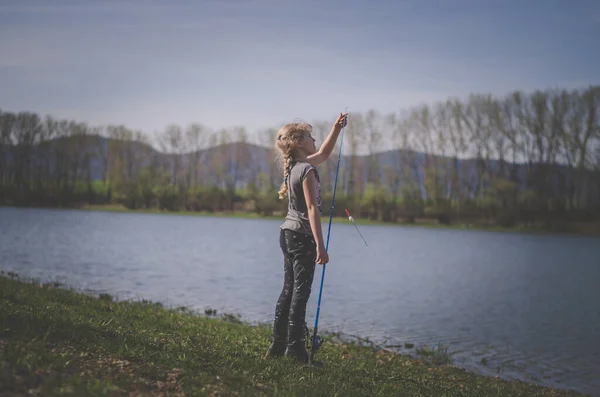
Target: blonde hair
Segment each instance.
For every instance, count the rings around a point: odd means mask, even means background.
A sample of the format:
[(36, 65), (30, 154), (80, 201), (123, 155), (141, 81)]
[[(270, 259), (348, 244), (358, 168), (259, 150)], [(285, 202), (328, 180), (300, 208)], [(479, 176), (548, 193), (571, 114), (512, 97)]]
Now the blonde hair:
[(302, 122), (295, 122), (293, 123), (288, 123), (281, 127), (277, 134), (276, 141), (276, 146), (279, 152), (280, 160), (282, 157), (284, 179), (278, 192), (279, 196), (279, 199), (283, 199), (288, 193), (287, 181), (290, 174), (295, 151), (304, 133), (312, 133), (312, 125)]

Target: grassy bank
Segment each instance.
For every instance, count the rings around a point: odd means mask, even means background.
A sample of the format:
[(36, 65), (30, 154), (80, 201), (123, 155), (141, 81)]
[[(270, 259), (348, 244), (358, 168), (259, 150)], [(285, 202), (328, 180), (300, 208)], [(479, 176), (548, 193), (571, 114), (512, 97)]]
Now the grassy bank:
[(108, 295), (90, 296), (52, 284), (42, 284), (0, 274), (0, 395), (55, 395), (100, 396), (104, 395), (269, 396), (398, 396), (576, 396), (580, 394), (476, 375), (448, 365), (437, 365), (425, 359), (417, 359), (359, 345), (338, 343), (329, 337), (316, 356), (324, 364), (324, 368), (313, 368), (294, 363), (286, 359), (262, 360), (268, 344), (269, 328), (244, 324), (232, 316), (201, 315), (190, 313), (184, 308), (168, 309), (151, 302), (116, 302)]

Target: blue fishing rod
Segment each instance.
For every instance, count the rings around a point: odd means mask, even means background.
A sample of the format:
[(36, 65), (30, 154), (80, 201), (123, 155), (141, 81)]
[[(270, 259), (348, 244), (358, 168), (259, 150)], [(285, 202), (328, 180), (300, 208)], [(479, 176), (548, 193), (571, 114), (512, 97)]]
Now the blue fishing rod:
[[(322, 344), (322, 339), (317, 336), (318, 328), (318, 323), (321, 303), (324, 279), (325, 276), (326, 264), (322, 264), (322, 272), (315, 320), (313, 332), (311, 339), (311, 346), (309, 358), (309, 365), (312, 365), (314, 354)], [(347, 124), (347, 106), (346, 109), (346, 114), (344, 124), (341, 130), (340, 144), (334, 187), (333, 195), (331, 204), (327, 237), (326, 242), (326, 251), (327, 253), (330, 239), (332, 221), (334, 210), (336, 192), (340, 163), (342, 154), (342, 150), (344, 131)]]

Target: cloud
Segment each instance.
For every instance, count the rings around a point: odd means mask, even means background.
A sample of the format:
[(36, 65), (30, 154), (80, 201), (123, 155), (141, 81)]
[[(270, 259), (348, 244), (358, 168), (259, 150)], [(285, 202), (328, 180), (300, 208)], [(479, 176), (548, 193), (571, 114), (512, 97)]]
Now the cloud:
[(203, 122), (212, 127), (245, 124), (251, 130), (295, 118), (326, 119), (347, 105), (354, 111), (378, 110), (384, 113), (457, 96), (464, 98), (470, 93), (504, 93), (516, 89), (528, 90), (556, 82), (585, 81), (597, 75), (598, 56), (570, 44), (575, 38), (584, 48), (587, 36), (580, 32), (577, 13), (569, 14), (562, 26), (551, 23), (558, 11), (523, 5), (513, 7), (485, 6), (473, 1), (458, 1), (449, 6), (442, 1), (437, 8), (420, 2), (401, 3), (383, 2), (368, 6), (355, 2), (304, 2), (264, 0), (250, 1), (239, 0), (167, 3), (133, 1), (71, 2), (32, 2), (12, 7), (0, 6), (0, 53), (9, 54), (0, 60), (0, 104), (39, 111), (47, 110), (96, 123), (121, 123), (148, 131), (164, 128), (167, 123)]

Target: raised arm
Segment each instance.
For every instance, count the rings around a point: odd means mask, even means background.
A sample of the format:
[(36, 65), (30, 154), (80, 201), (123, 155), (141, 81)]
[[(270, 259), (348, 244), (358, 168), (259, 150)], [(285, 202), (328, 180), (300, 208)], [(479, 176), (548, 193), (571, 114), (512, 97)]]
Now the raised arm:
[(320, 164), (326, 161), (330, 156), (335, 146), (336, 141), (342, 129), (347, 123), (347, 113), (345, 114), (340, 113), (340, 114), (329, 133), (327, 137), (316, 153), (308, 156), (307, 161), (311, 164), (315, 166)]

